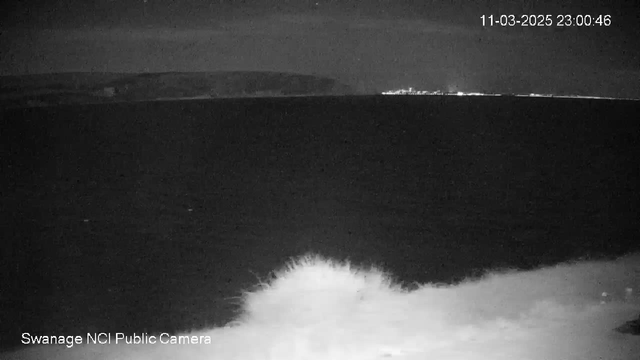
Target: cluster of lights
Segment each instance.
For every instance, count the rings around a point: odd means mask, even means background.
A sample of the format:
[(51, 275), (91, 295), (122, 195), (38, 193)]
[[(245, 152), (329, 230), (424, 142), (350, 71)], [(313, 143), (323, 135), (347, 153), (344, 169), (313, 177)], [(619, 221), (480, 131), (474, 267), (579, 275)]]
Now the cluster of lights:
[(443, 96), (441, 95), (458, 96), (500, 96), (500, 94), (489, 94), (474, 92), (463, 92), (459, 91), (455, 92), (447, 92), (439, 90), (434, 91), (418, 90), (414, 89), (412, 86), (407, 89), (403, 89), (393, 90), (382, 92), (382, 95), (436, 95)]
[(433, 91), (419, 90), (409, 87), (410, 88), (384, 91), (380, 94), (385, 95), (401, 95), (444, 96), (500, 96), (523, 97), (561, 98), (588, 99), (600, 99), (623, 100), (639, 100), (637, 99), (624, 99), (608, 97), (587, 96), (575, 95), (564, 95), (542, 94), (533, 93), (527, 94), (498, 94), (492, 93), (470, 92), (464, 92), (460, 91), (454, 92), (447, 92), (439, 90)]
[[(633, 293), (633, 289), (629, 287), (627, 287), (626, 289), (625, 287), (624, 301), (627, 302), (631, 302), (634, 298)], [(604, 305), (612, 301), (612, 298), (610, 293), (606, 292), (602, 292), (600, 304)]]

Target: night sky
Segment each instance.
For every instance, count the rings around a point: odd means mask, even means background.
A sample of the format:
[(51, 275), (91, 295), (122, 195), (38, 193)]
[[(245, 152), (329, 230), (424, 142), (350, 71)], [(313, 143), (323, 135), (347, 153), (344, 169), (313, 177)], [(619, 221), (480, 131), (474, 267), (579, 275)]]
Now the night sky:
[[(242, 70), (292, 72), (330, 77), (360, 88), (382, 90), (413, 87), (427, 90), (512, 92), (522, 87), (527, 92), (587, 94), (635, 98), (640, 74), (639, 16), (636, 1), (579, 1), (524, 0), (512, 1), (470, 0), (437, 1), (413, 0), (264, 0), (260, 1), (148, 0), (125, 1), (120, 0), (5, 1), (0, 36), (0, 75), (9, 75), (63, 72), (141, 72)], [(561, 14), (598, 16), (611, 14), (611, 25), (606, 27), (574, 28), (561, 32), (559, 28), (482, 27), (481, 15)]]
[(453, 0), (449, 1), (439, 0), (288, 0), (281, 1), (271, 0), (149, 0), (55, 0), (51, 1), (33, 0), (5, 2), (3, 27), (11, 26), (60, 27), (90, 25), (98, 23), (116, 25), (120, 23), (152, 21), (168, 25), (173, 24), (179, 26), (206, 19), (253, 16), (271, 13), (300, 12), (320, 12), (327, 15), (358, 14), (389, 16), (400, 18), (414, 17), (454, 21), (471, 21), (483, 13), (520, 14), (526, 13), (539, 14), (596, 14), (605, 13), (615, 15), (618, 23), (624, 23), (628, 26), (638, 25), (638, 9), (637, 2), (632, 0), (601, 0), (597, 1), (555, 0)]

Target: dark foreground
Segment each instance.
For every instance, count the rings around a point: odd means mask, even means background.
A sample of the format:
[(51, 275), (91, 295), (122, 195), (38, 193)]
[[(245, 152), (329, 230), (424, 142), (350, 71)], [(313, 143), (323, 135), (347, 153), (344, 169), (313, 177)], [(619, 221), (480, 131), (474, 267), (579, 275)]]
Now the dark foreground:
[(586, 256), (615, 256), (638, 250), (638, 187), (640, 176), (636, 158), (640, 145), (637, 102), (507, 98), (323, 97), (315, 98), (242, 99), (158, 102), (12, 110), (1, 112), (2, 204), (3, 238), (9, 239), (8, 251), (3, 252), (2, 311), (2, 346), (17, 345), (20, 332), (83, 333), (90, 331), (174, 331), (223, 324), (234, 316), (234, 296), (291, 258), (311, 250), (327, 256), (383, 265), (405, 282), (454, 281), (482, 269), (508, 266), (525, 268)]

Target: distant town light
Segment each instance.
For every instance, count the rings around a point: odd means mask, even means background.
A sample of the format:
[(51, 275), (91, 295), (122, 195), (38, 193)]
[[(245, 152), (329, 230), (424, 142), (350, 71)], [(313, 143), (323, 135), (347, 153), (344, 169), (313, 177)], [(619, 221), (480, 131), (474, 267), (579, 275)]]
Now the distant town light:
[(484, 93), (480, 92), (466, 92), (458, 91), (450, 92), (439, 90), (431, 91), (421, 90), (417, 90), (412, 87), (405, 88), (407, 89), (402, 89), (383, 91), (381, 95), (400, 95), (445, 96), (500, 96), (523, 97), (561, 98), (588, 99), (598, 99), (621, 100), (632, 100), (639, 101), (640, 99), (626, 98), (599, 97), (597, 96), (569, 95), (539, 94), (535, 93), (523, 94)]

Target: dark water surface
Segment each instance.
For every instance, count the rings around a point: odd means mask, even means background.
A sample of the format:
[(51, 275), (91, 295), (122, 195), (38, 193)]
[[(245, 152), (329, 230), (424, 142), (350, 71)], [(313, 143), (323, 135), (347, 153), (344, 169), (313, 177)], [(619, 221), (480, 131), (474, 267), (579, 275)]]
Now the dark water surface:
[(638, 202), (640, 130), (638, 102), (501, 98), (348, 97), (334, 98), (159, 102), (1, 111), (2, 205), (3, 252), (1, 324), (3, 346), (18, 342), (20, 332), (64, 334), (92, 331), (174, 331), (226, 323), (233, 315), (233, 297), (290, 258), (312, 250), (324, 255), (380, 264), (406, 282), (451, 281), (488, 267), (513, 266), (524, 268), (585, 256), (622, 254), (639, 248)]

